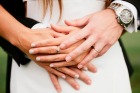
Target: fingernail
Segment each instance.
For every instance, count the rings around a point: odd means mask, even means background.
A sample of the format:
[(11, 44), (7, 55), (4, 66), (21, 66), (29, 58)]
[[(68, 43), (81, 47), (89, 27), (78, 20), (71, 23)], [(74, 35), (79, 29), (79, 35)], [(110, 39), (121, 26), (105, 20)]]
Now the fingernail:
[(40, 61), (41, 60), (38, 56), (36, 59), (36, 61)]
[(75, 90), (79, 90), (80, 88), (81, 87), (77, 85), (75, 88), (77, 89)]
[(67, 56), (66, 59), (67, 62), (70, 62), (71, 60), (71, 56)]
[(77, 80), (79, 77), (79, 75), (77, 74), (74, 76)]
[(54, 67), (54, 64), (50, 64), (50, 67)]
[(80, 70), (83, 66), (84, 65), (78, 65), (78, 67)]
[(30, 49), (29, 52), (30, 54), (34, 54), (34, 50)]
[(94, 73), (98, 71), (97, 70), (95, 67), (94, 72)]
[(33, 43), (32, 42), (31, 47), (35, 47), (37, 45)]
[(65, 44), (61, 44), (60, 47), (62, 49), (66, 48), (65, 47)]
[(83, 67), (83, 68), (84, 71), (88, 71), (88, 68), (87, 67)]
[(97, 69), (95, 67), (92, 71), (91, 69), (91, 72), (96, 73), (97, 71)]
[(58, 88), (57, 91), (57, 93), (61, 93), (61, 89)]
[(63, 79), (66, 79), (66, 76), (62, 76)]
[(90, 85), (91, 84), (91, 80), (88, 80), (87, 83), (88, 84)]

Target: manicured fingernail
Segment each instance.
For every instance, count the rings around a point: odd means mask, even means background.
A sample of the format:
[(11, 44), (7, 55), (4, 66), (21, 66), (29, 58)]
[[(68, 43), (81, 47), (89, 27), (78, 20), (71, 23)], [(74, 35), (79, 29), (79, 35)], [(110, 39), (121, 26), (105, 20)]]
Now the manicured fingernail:
[(77, 85), (76, 87), (75, 85), (76, 90), (79, 90), (80, 88), (81, 87)]
[(30, 49), (29, 52), (30, 54), (34, 54), (34, 50)]
[(66, 59), (67, 62), (70, 62), (71, 60), (71, 56), (67, 56)]
[(90, 85), (92, 82), (91, 80), (88, 80), (87, 83), (88, 84)]
[(40, 61), (41, 60), (38, 56), (36, 59), (36, 61)]
[(88, 71), (88, 68), (87, 67), (83, 67), (83, 68), (84, 71)]
[(50, 64), (50, 67), (54, 67), (54, 64)]
[(79, 77), (79, 75), (77, 74), (74, 76), (77, 80)]
[(62, 76), (63, 79), (66, 79), (66, 76)]
[(84, 65), (78, 65), (78, 67), (80, 70), (83, 66)]
[(35, 47), (37, 45), (33, 43), (32, 42), (31, 47)]
[(66, 48), (65, 47), (65, 44), (61, 44), (60, 47), (62, 49)]

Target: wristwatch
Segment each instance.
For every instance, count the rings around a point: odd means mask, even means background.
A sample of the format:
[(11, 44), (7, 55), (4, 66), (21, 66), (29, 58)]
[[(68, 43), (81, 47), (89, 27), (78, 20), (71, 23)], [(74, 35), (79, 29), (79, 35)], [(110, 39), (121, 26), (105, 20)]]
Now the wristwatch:
[(121, 4), (117, 3), (111, 3), (109, 7), (107, 8), (113, 9), (115, 11), (117, 20), (119, 24), (123, 26), (125, 29), (127, 27), (133, 22), (134, 18), (133, 14), (129, 8)]

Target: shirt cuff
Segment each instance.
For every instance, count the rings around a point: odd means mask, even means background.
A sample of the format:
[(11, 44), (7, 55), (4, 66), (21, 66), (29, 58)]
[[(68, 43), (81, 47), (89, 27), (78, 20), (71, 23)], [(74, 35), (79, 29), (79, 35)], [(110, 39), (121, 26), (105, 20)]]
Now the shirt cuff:
[(44, 28), (50, 27), (49, 24), (38, 23), (34, 25), (31, 29)]
[(133, 14), (134, 18), (134, 22), (130, 24), (126, 29), (125, 27), (125, 30), (131, 33), (135, 31), (136, 32), (137, 32), (138, 24), (138, 13), (136, 7), (130, 3), (125, 1), (120, 0), (116, 0), (112, 2), (114, 3), (118, 3), (123, 5), (129, 8)]

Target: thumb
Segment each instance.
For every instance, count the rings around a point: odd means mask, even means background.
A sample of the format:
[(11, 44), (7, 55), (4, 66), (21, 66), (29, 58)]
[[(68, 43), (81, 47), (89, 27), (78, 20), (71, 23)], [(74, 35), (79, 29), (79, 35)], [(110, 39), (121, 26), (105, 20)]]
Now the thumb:
[(53, 38), (40, 41), (33, 42), (31, 45), (32, 49), (34, 47), (40, 47), (53, 46), (60, 45), (63, 40), (64, 42), (65, 37), (60, 37), (58, 38)]
[(69, 26), (74, 26), (79, 27), (84, 26), (88, 23), (88, 19), (89, 19), (91, 15), (86, 15), (88, 16), (84, 16), (84, 17), (73, 20), (65, 20), (65, 24)]
[(55, 32), (52, 32), (53, 37), (56, 38), (64, 36), (66, 34), (57, 32), (53, 31)]
[(64, 25), (66, 26), (55, 25), (51, 24), (51, 28), (56, 32), (68, 34), (72, 29), (68, 26)]

